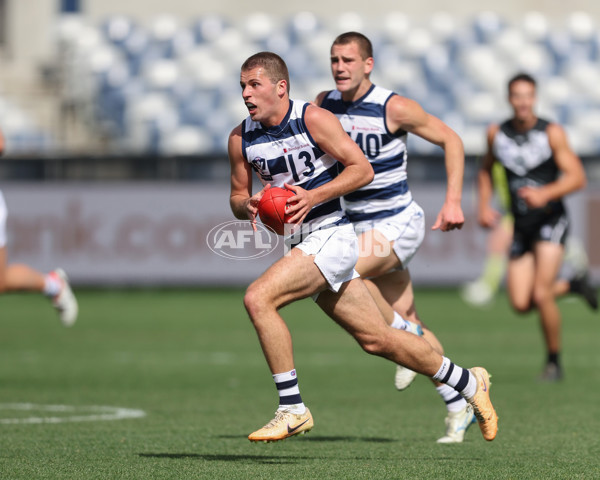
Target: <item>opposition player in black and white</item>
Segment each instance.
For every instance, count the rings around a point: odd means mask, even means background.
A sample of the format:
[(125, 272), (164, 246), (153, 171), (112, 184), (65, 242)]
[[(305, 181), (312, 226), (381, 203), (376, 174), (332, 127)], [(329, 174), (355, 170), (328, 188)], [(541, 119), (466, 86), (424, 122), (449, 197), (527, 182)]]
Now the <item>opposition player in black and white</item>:
[(518, 312), (538, 311), (547, 351), (546, 365), (540, 379), (548, 381), (560, 380), (563, 376), (560, 363), (561, 331), (561, 315), (556, 302), (556, 297), (582, 285), (556, 282), (563, 260), (565, 242), (568, 234), (569, 221), (563, 200), (565, 196), (585, 187), (586, 177), (581, 161), (569, 146), (565, 132), (560, 125), (538, 117), (534, 110), (536, 98), (536, 81), (528, 74), (518, 74), (508, 82), (508, 100), (513, 110), (513, 116), (500, 125), (493, 125), (488, 128), (488, 150), (478, 175), (478, 191), (479, 199), (478, 220), (483, 227), (492, 227), (499, 219), (499, 213), (490, 206), (493, 190), (491, 172), (494, 162), (500, 162), (506, 171), (514, 223), (514, 231), (507, 274), (507, 287), (512, 306)]

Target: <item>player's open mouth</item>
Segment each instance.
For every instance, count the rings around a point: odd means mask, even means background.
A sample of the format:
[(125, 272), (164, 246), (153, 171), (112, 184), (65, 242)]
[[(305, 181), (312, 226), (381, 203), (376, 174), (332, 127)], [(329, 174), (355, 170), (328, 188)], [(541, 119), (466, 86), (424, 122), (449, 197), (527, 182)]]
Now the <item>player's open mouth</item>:
[(246, 102), (245, 104), (250, 114), (255, 113), (257, 108), (256, 105), (249, 102)]

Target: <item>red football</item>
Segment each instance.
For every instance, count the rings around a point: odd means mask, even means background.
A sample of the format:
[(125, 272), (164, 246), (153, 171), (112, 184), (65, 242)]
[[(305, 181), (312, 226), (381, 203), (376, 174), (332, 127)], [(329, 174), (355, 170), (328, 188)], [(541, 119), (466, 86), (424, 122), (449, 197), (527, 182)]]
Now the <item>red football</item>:
[(274, 230), (278, 235), (283, 235), (284, 231), (284, 225), (289, 219), (286, 213), (288, 205), (286, 205), (287, 199), (295, 195), (293, 191), (284, 188), (272, 187), (263, 194), (258, 205), (258, 212), (262, 223)]

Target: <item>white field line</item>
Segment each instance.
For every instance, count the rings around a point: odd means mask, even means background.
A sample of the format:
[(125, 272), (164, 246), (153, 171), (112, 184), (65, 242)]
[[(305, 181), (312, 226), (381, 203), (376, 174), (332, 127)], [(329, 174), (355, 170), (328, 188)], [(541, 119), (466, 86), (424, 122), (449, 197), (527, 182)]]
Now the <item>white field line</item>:
[(46, 412), (63, 413), (68, 414), (63, 416), (36, 416), (16, 418), (0, 418), (0, 424), (30, 424), (55, 423), (97, 421), (108, 421), (143, 417), (147, 414), (142, 410), (118, 407), (104, 406), (80, 406), (58, 405), (50, 405), (26, 403), (0, 403), (0, 417), (4, 411), (23, 411), (40, 412)]

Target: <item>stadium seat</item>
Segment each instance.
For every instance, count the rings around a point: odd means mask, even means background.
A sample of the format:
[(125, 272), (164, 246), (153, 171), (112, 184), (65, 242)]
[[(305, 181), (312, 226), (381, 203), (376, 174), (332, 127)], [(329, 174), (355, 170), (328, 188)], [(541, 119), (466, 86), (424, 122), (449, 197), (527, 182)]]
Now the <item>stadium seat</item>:
[(428, 29), (422, 27), (412, 28), (411, 34), (402, 42), (401, 46), (403, 55), (409, 58), (414, 59), (422, 58), (434, 45), (434, 41), (433, 36)]
[(225, 30), (229, 26), (229, 22), (222, 16), (217, 14), (208, 14), (197, 19), (192, 25), (192, 30), (195, 35), (196, 43), (202, 44), (207, 43), (209, 44), (215, 41)]
[[(498, 112), (506, 112), (506, 80), (517, 71), (526, 71), (539, 78), (539, 107), (554, 119), (574, 125), (583, 105), (600, 108), (600, 36), (596, 34), (595, 19), (585, 12), (575, 12), (564, 19), (562, 25), (552, 25), (546, 15), (539, 11), (530, 11), (517, 21), (510, 21), (497, 13), (484, 11), (463, 22), (450, 12), (436, 12), (422, 22), (401, 11), (390, 11), (382, 17), (359, 15), (351, 11), (327, 18), (305, 10), (285, 17), (266, 12), (257, 12), (233, 22), (223, 15), (207, 14), (186, 21), (165, 14), (146, 22), (120, 15), (112, 16), (97, 26), (89, 25), (80, 15), (64, 15), (57, 26), (56, 41), (62, 46), (61, 55), (72, 96), (95, 104), (99, 122), (114, 133), (114, 141), (134, 145), (137, 151), (177, 151), (180, 145), (162, 141), (163, 134), (181, 129), (181, 149), (211, 145), (215, 152), (224, 152), (228, 133), (246, 114), (240, 98), (239, 67), (248, 56), (262, 50), (274, 51), (286, 59), (290, 73), (293, 97), (311, 100), (319, 91), (332, 89), (328, 51), (332, 41), (341, 31), (356, 30), (366, 32), (375, 46), (376, 67), (372, 75), (374, 81), (418, 101), (431, 113), (458, 123), (467, 136), (466, 147), (479, 151), (484, 123), (499, 120)], [(599, 143), (588, 139), (592, 132), (600, 139), (600, 127), (592, 121), (578, 141), (583, 149)], [(420, 153), (433, 151), (426, 144), (417, 141), (414, 146)], [(205, 134), (201, 143), (189, 128), (199, 128)], [(166, 120), (161, 121), (153, 110), (166, 111)], [(124, 139), (132, 131), (133, 140)]]
[(391, 43), (397, 44), (402, 42), (409, 36), (412, 26), (410, 19), (405, 13), (397, 11), (392, 11), (386, 15), (382, 22), (384, 37)]
[(478, 43), (487, 44), (493, 43), (496, 38), (500, 35), (504, 28), (504, 22), (498, 13), (491, 11), (483, 11), (475, 15), (472, 23), (472, 27), (475, 34), (475, 38)]
[(544, 14), (538, 11), (530, 11), (524, 15), (521, 25), (519, 25), (526, 39), (532, 42), (544, 42), (548, 35), (550, 30), (550, 28), (548, 20)]
[(291, 16), (291, 17), (288, 23), (288, 33), (292, 44), (300, 44), (309, 39), (317, 33), (321, 27), (320, 21), (314, 13), (307, 11), (301, 11)]
[(338, 15), (334, 16), (328, 24), (328, 28), (330, 32), (330, 42), (340, 33), (350, 31), (359, 31), (357, 32), (365, 31), (366, 21), (365, 16), (356, 12), (348, 11), (346, 12), (342, 12)]
[(171, 156), (185, 155), (206, 154), (212, 153), (214, 148), (213, 144), (213, 140), (211, 136), (195, 127), (191, 126), (182, 126), (172, 131), (168, 132), (160, 137), (159, 153), (162, 155)]
[(433, 12), (430, 18), (428, 27), (434, 39), (438, 43), (446, 43), (457, 34), (458, 28), (458, 23), (453, 15), (447, 12), (437, 11), (438, 12)]
[(115, 45), (119, 46), (123, 46), (127, 40), (133, 34), (135, 26), (131, 19), (123, 15), (116, 15), (107, 19), (101, 27), (101, 30), (106, 38)]
[(264, 45), (273, 34), (275, 33), (277, 21), (269, 14), (262, 12), (257, 12), (242, 18), (240, 26), (245, 38), (254, 43), (259, 43)]
[(567, 30), (568, 31), (572, 39), (578, 42), (589, 42), (596, 33), (596, 26), (594, 25), (594, 21), (592, 17), (589, 13), (582, 11), (576, 11), (567, 16), (566, 22)]
[(171, 88), (177, 82), (180, 77), (180, 73), (178, 65), (174, 60), (162, 59), (153, 62), (146, 65), (142, 73), (143, 79), (150, 90), (163, 90)]

